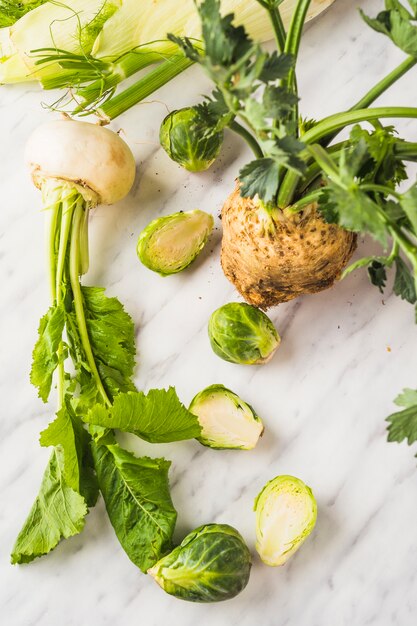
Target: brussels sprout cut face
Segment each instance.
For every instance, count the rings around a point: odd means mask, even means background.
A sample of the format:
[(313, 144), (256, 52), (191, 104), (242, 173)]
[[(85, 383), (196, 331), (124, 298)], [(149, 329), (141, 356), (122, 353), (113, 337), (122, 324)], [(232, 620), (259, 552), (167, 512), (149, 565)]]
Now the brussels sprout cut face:
[(198, 122), (198, 117), (195, 110), (191, 107), (171, 112), (163, 121), (160, 130), (160, 143), (170, 158), (186, 169), (192, 172), (199, 172), (208, 169), (217, 157), (220, 151), (223, 140), (223, 132), (211, 132), (209, 128), (201, 126)]
[(190, 405), (189, 410), (197, 416), (202, 430), (202, 435), (197, 439), (203, 444), (213, 448), (224, 448), (248, 450), (254, 448), (263, 431), (263, 424), (250, 405), (246, 403), (233, 392), (218, 384), (208, 387), (195, 396)]
[(196, 602), (216, 602), (233, 598), (245, 588), (249, 579), (251, 564), (251, 558), (250, 553), (243, 539), (237, 530), (227, 525), (217, 524), (209, 524), (198, 528), (187, 536), (180, 545), (169, 554), (156, 563), (148, 572), (167, 593), (181, 599)]
[(268, 316), (257, 308), (244, 303), (229, 303), (216, 310), (211, 316), (208, 329), (211, 345), (214, 352), (223, 359), (230, 362), (240, 364), (261, 364), (266, 362), (272, 357), (280, 342), (280, 337)]
[(181, 212), (153, 220), (140, 234), (137, 246), (137, 253), (140, 260), (146, 267), (164, 276), (180, 272), (190, 265), (203, 248), (213, 228), (214, 221), (212, 216), (200, 210)]
[(300, 480), (291, 476), (278, 476), (266, 484), (255, 501), (256, 521), (256, 548), (263, 562), (268, 565), (273, 566), (283, 565), (302, 544), (314, 528), (317, 516), (317, 505), (311, 489)]

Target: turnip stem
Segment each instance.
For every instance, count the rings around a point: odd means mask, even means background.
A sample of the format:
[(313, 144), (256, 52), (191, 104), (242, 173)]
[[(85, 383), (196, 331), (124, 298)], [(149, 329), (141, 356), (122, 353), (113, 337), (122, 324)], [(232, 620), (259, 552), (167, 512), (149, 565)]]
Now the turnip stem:
[(61, 213), (61, 204), (57, 193), (43, 188), (42, 190), (44, 207), (47, 211), (47, 230), (48, 252), (48, 262), (50, 285), (50, 289), (52, 302), (55, 302), (56, 298), (56, 267), (59, 243), (59, 233), (58, 224), (60, 223)]
[(251, 149), (254, 154), (256, 158), (262, 158), (263, 154), (262, 150), (258, 143), (254, 137), (249, 131), (234, 120), (229, 124), (229, 128), (244, 139)]
[(99, 373), (97, 367), (90, 343), (87, 326), (84, 308), (83, 297), (79, 280), (80, 256), (80, 233), (84, 217), (84, 211), (86, 210), (85, 201), (80, 194), (76, 202), (72, 227), (69, 264), (70, 280), (73, 297), (75, 311), (80, 339), (85, 353), (86, 358), (97, 387), (102, 397), (105, 404), (110, 405), (111, 402), (104, 387)]

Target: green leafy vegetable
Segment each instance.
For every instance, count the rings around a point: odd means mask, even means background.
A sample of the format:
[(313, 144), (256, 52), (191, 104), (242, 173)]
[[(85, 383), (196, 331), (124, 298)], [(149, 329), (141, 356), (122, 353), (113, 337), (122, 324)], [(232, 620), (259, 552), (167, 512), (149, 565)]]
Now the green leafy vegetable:
[(283, 475), (276, 477), (267, 483), (255, 499), (254, 508), (256, 512), (256, 548), (263, 562), (270, 566), (277, 566), (284, 565), (288, 560), (299, 548), (313, 530), (317, 519), (317, 504), (311, 489), (296, 477)]
[(184, 407), (180, 401), (174, 388), (170, 386), (169, 390), (159, 389), (151, 389), (146, 396), (143, 392), (132, 392), (120, 394), (116, 397), (112, 406), (108, 408), (98, 404), (92, 408), (85, 418), (88, 423), (132, 433), (152, 443), (165, 443), (200, 437), (201, 429), (197, 418)]
[(406, 407), (402, 410), (392, 414), (386, 419), (389, 423), (388, 430), (388, 441), (402, 442), (405, 438), (409, 445), (417, 441), (417, 390), (408, 389), (404, 389), (402, 393), (396, 398), (395, 403), (399, 406)]
[(212, 313), (209, 322), (208, 331), (211, 345), (213, 350), (220, 358), (233, 363), (250, 365), (266, 363), (273, 356), (280, 343), (280, 338), (274, 326), (268, 316), (257, 308), (244, 303), (227, 303)]
[(170, 550), (177, 515), (170, 496), (168, 480), (168, 470), (171, 462), (162, 459), (138, 458), (114, 444), (93, 446), (93, 454), (100, 490), (103, 496), (109, 517), (120, 543), (132, 562), (145, 572), (164, 554)]
[(85, 498), (89, 504), (97, 499), (97, 487), (94, 475), (87, 476), (87, 470), (86, 465), (88, 465), (90, 437), (79, 418), (75, 413), (71, 405), (69, 398), (67, 396), (64, 406), (58, 410), (56, 418), (40, 435), (40, 441), (41, 445), (46, 447), (51, 446), (59, 447), (62, 452), (63, 458), (63, 474), (67, 485), (82, 495), (86, 496), (83, 480), (87, 478), (87, 482), (96, 493), (95, 497), (91, 495)]
[(67, 484), (64, 475), (62, 453), (56, 448), (51, 456), (42, 481), (39, 493), (13, 547), (11, 558), (12, 563), (27, 563), (40, 556), (46, 554), (56, 547), (60, 540), (78, 534), (83, 528), (87, 511), (87, 506), (84, 498)]
[(140, 260), (145, 266), (161, 275), (166, 276), (180, 272), (187, 268), (197, 257), (205, 245), (213, 229), (214, 221), (211, 215), (203, 211), (194, 210), (185, 212), (179, 212), (152, 220), (142, 231), (139, 236), (137, 246), (137, 253)]
[(54, 372), (58, 365), (59, 360), (58, 351), (62, 338), (65, 322), (65, 316), (64, 309), (59, 306), (52, 306), (45, 315), (41, 318), (38, 331), (39, 337), (34, 347), (32, 367), (30, 377), (31, 383), (39, 389), (39, 397), (45, 402), (47, 402), (52, 384), (52, 377)]
[(198, 114), (198, 110), (192, 107), (189, 107), (173, 111), (166, 116), (161, 125), (160, 132), (160, 142), (162, 147), (171, 159), (189, 171), (198, 172), (207, 170), (218, 156), (223, 142), (223, 132), (217, 129), (217, 120), (215, 126), (208, 125)]
[(234, 597), (242, 591), (248, 583), (251, 565), (251, 558), (250, 553), (242, 537), (233, 527), (223, 524), (209, 524), (198, 528), (185, 537), (181, 544), (170, 553), (155, 564), (148, 572), (167, 593), (183, 600), (195, 602), (216, 602), (226, 600)]
[(409, 269), (400, 256), (395, 258), (396, 270), (395, 279), (393, 289), (395, 294), (408, 302), (412, 304), (416, 304), (416, 288), (414, 279)]
[[(233, 14), (222, 16), (220, 12), (220, 0), (205, 0), (197, 6), (201, 20), (204, 45), (204, 52), (190, 39), (169, 35), (169, 39), (180, 47), (188, 59), (201, 65), (215, 84), (215, 89), (205, 103), (195, 107), (200, 117), (212, 126), (220, 128), (227, 124), (248, 139), (248, 133), (233, 120), (239, 116), (251, 131), (255, 132), (257, 141), (251, 143), (258, 158), (243, 168), (239, 174), (242, 195), (253, 198), (257, 196), (267, 204), (272, 204), (276, 198), (281, 174), (285, 168), (300, 173), (304, 170), (304, 164), (299, 155), (304, 146), (302, 142), (293, 137), (294, 126), (293, 119), (299, 98), (286, 81), (293, 70), (293, 58), (291, 54), (274, 52), (269, 54), (250, 38), (243, 27), (233, 25)], [(278, 86), (275, 81), (283, 81)]]
[(254, 448), (263, 432), (264, 428), (261, 420), (250, 405), (245, 402), (235, 393), (219, 384), (214, 384), (204, 389), (193, 398), (190, 405), (190, 411), (197, 416), (202, 431), (198, 438), (202, 444), (215, 449), (236, 449), (249, 450)]
[(406, 7), (405, 3), (398, 0), (385, 0), (385, 11), (381, 11), (376, 18), (369, 18), (362, 10), (361, 15), (368, 25), (376, 31), (387, 35), (393, 42), (398, 47), (408, 54), (417, 56), (417, 26), (415, 23), (417, 20), (417, 6), (415, 0), (410, 0), (408, 3), (412, 10), (411, 11)]

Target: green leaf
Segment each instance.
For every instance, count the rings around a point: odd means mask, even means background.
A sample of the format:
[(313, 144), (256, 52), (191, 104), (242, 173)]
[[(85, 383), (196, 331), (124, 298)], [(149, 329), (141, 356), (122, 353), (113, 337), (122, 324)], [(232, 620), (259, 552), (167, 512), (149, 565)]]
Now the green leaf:
[(177, 515), (170, 496), (168, 477), (170, 462), (163, 459), (153, 459), (146, 457), (137, 458), (117, 445), (98, 445), (92, 444), (93, 454), (100, 490), (103, 496), (109, 517), (121, 545), (132, 562), (145, 572), (171, 549), (173, 533)]
[(414, 23), (417, 18), (417, 13), (414, 0), (409, 3), (413, 8), (414, 13), (413, 15), (406, 9), (404, 5), (396, 0), (385, 0), (386, 10), (379, 13), (376, 18), (370, 18), (361, 11), (360, 12), (366, 23), (377, 32), (384, 34), (390, 38), (394, 44), (409, 55), (417, 56), (417, 25)]
[(275, 200), (278, 188), (280, 166), (273, 158), (261, 158), (252, 161), (244, 166), (239, 173), (240, 186), (241, 196), (253, 198), (258, 194), (266, 204), (271, 203)]
[(273, 82), (277, 80), (281, 80), (287, 77), (294, 64), (294, 57), (290, 54), (279, 54), (275, 51), (267, 57), (260, 75), (259, 80), (265, 83)]
[(38, 557), (46, 554), (56, 547), (60, 540), (78, 534), (83, 529), (87, 512), (87, 506), (83, 497), (69, 486), (66, 482), (63, 471), (63, 461), (62, 454), (56, 448), (51, 456), (42, 481), (39, 493), (25, 522), (17, 538), (11, 554), (11, 563), (27, 563)]
[(415, 235), (417, 236), (417, 185), (415, 184), (406, 192), (402, 195), (400, 203), (402, 208), (407, 216), (411, 225)]
[[(136, 390), (132, 379), (135, 362), (135, 349), (134, 326), (132, 319), (125, 311), (118, 299), (114, 297), (110, 298), (106, 297), (104, 288), (95, 287), (82, 287), (87, 326), (90, 342), (97, 367), (106, 390), (111, 398), (119, 393)], [(80, 411), (85, 410), (85, 406), (89, 407), (100, 400), (95, 384), (90, 371), (78, 333), (78, 328), (74, 310), (68, 316), (68, 336), (71, 352), (77, 371), (77, 380), (82, 391), (82, 405)]]
[(56, 306), (52, 306), (45, 315), (41, 318), (38, 331), (39, 336), (34, 348), (33, 353), (32, 367), (30, 375), (31, 383), (38, 388), (39, 396), (45, 403), (48, 399), (51, 388), (53, 374), (59, 362), (59, 358), (57, 353), (61, 341), (65, 323), (65, 314), (63, 308)]
[(291, 111), (293, 107), (298, 101), (298, 97), (281, 86), (268, 85), (265, 89), (263, 95), (263, 106), (265, 110), (266, 117), (276, 120), (288, 115)]
[(365, 257), (357, 260), (347, 267), (342, 273), (341, 280), (348, 276), (351, 273), (357, 269), (368, 266), (374, 262), (378, 262), (381, 264), (386, 265), (388, 261), (388, 257), (376, 256), (372, 256), (370, 257)]
[(181, 403), (174, 388), (170, 386), (169, 390), (159, 389), (153, 389), (146, 395), (142, 392), (131, 392), (119, 395), (115, 398), (113, 406), (109, 408), (99, 405), (92, 408), (84, 420), (89, 423), (107, 428), (119, 430), (132, 433), (151, 443), (166, 443), (200, 437), (201, 429), (197, 417), (188, 411)]
[(409, 388), (404, 388), (402, 393), (398, 395), (394, 402), (399, 406), (410, 407), (417, 404), (417, 391)]
[(389, 423), (388, 430), (388, 441), (393, 442), (400, 442), (406, 439), (409, 445), (417, 441), (417, 404), (401, 411), (392, 414), (386, 419)]
[(90, 506), (94, 506), (98, 496), (98, 485), (92, 467), (92, 462), (89, 444), (91, 439), (83, 424), (72, 408), (69, 400), (67, 397), (65, 404), (57, 413), (56, 419), (40, 434), (40, 444), (45, 447), (52, 446), (59, 446), (63, 454), (63, 474), (67, 485), (82, 495)]
[(408, 302), (412, 304), (416, 303), (416, 293), (414, 277), (405, 263), (400, 257), (395, 258), (396, 272), (393, 290), (395, 294)]
[(367, 194), (361, 191), (357, 185), (353, 184), (348, 188), (344, 188), (337, 183), (329, 181), (327, 186), (321, 195), (319, 201), (319, 208), (325, 219), (330, 222), (336, 222), (348, 230), (356, 232), (367, 232), (384, 245), (386, 244), (387, 238), (387, 230), (385, 222), (378, 210), (378, 206), (374, 202)]
[(386, 285), (387, 278), (385, 265), (379, 261), (374, 260), (368, 267), (368, 273), (372, 284), (377, 287), (381, 293), (383, 293)]

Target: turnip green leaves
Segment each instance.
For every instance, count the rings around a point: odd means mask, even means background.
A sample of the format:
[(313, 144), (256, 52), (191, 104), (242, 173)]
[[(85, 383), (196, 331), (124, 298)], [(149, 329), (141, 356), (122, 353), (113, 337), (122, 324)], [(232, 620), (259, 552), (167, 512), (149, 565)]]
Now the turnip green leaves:
[(144, 457), (139, 458), (115, 444), (93, 446), (94, 461), (100, 489), (104, 499), (108, 515), (120, 542), (129, 557), (144, 573), (164, 554), (171, 548), (171, 543), (177, 515), (170, 496), (168, 478), (169, 461)]

